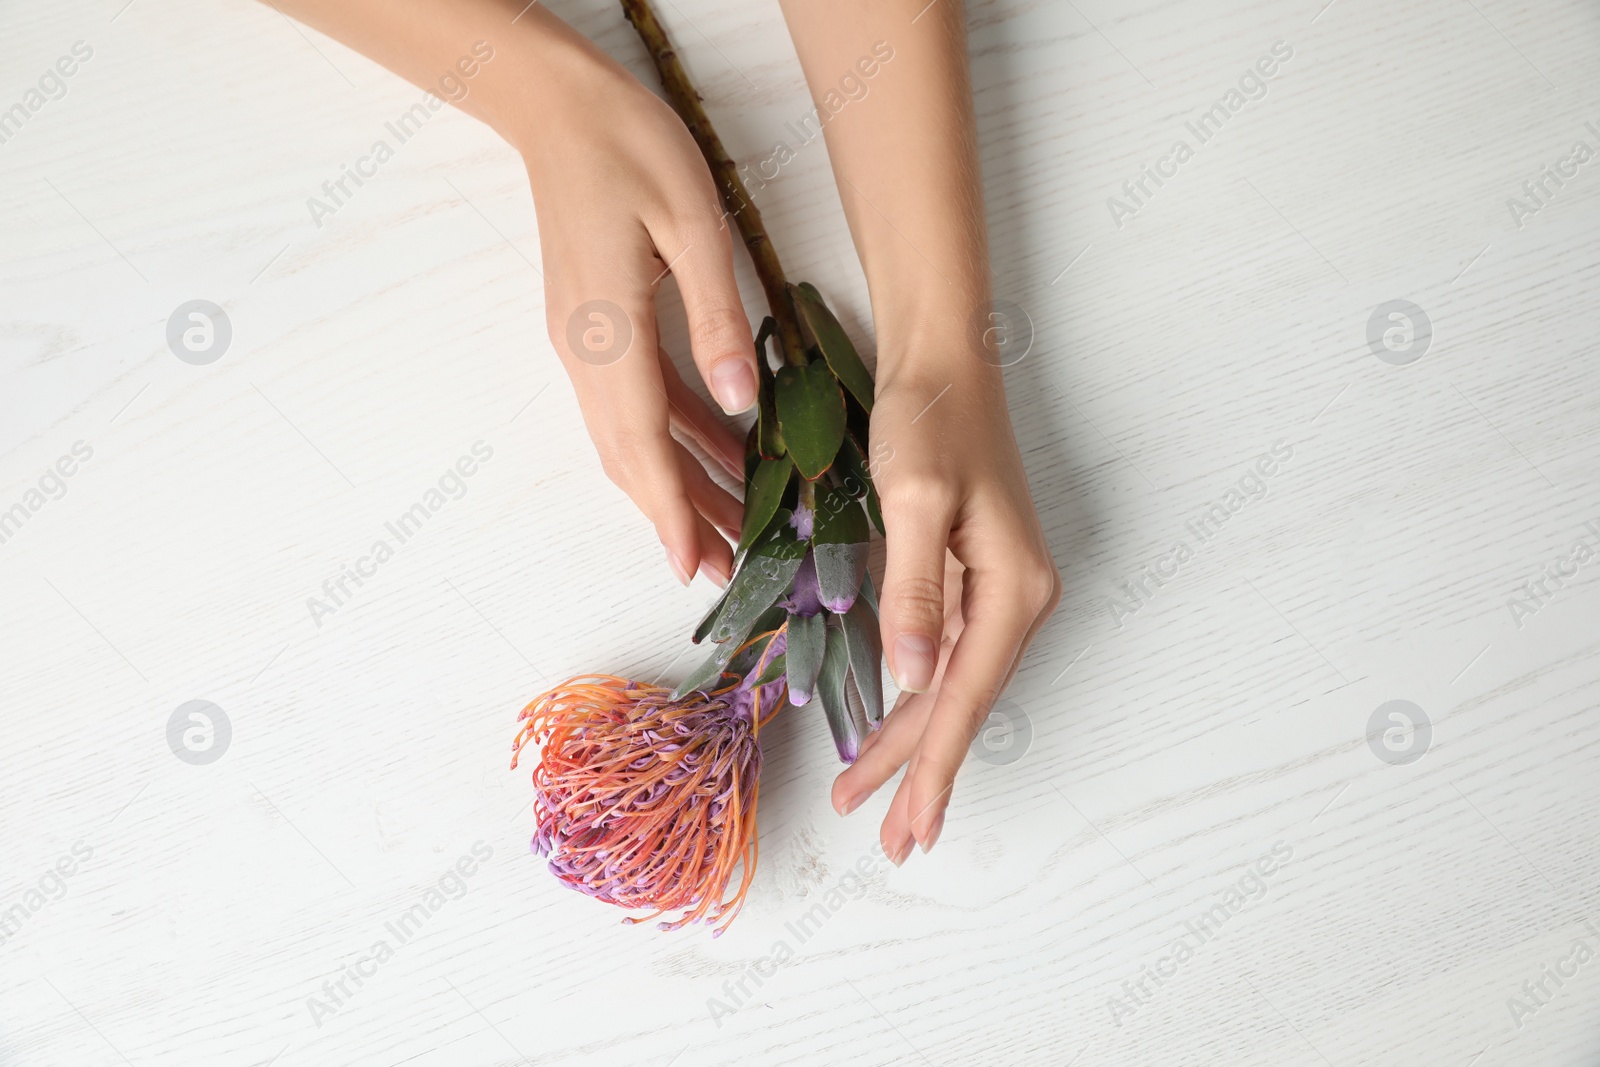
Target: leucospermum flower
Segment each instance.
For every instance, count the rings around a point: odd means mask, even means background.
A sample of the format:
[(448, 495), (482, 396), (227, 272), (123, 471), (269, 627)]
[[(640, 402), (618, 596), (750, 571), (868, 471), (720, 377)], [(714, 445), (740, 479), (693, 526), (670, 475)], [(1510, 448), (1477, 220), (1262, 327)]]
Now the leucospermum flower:
[(761, 222), (646, 0), (621, 0), (660, 72), (665, 91), (700, 146), (753, 258), (773, 312), (757, 333), (758, 406), (746, 443), (745, 510), (731, 581), (692, 636), (714, 646), (708, 661), (673, 691), (603, 674), (575, 678), (534, 699), (523, 711), (515, 751), (537, 744), (540, 759), (533, 775), (537, 829), (532, 845), (563, 884), (613, 905), (650, 912), (627, 923), (659, 919), (664, 930), (702, 922), (722, 932), (737, 913), (754, 879), (761, 727), (784, 705), (816, 705), (825, 716), (840, 760), (854, 762), (865, 734), (883, 722), (882, 655), (875, 597), (866, 564), (870, 524), (884, 530), (866, 447), (874, 382), (849, 338), (814, 286), (787, 284)]
[[(664, 931), (700, 921), (723, 929), (740, 908), (755, 871), (757, 783), (761, 764), (759, 731), (785, 697), (782, 677), (759, 685), (772, 657), (783, 653), (782, 633), (763, 636), (765, 651), (748, 678), (709, 693), (696, 690), (679, 698), (668, 689), (609, 676), (578, 677), (540, 696), (523, 710), (516, 754), (531, 740), (539, 746), (539, 764), (534, 772), (536, 829), (532, 850), (549, 858), (549, 869), (563, 884), (608, 903), (631, 909), (650, 909), (651, 915), (623, 920), (631, 924), (678, 912), (658, 924)], [(736, 894), (723, 899), (737, 867), (742, 875)]]

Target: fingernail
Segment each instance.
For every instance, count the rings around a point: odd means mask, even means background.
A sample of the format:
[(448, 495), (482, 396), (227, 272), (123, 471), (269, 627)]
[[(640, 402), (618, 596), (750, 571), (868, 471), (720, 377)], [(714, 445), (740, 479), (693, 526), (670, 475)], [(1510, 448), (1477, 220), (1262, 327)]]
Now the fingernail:
[(902, 865), (912, 849), (914, 843), (914, 839), (909, 839), (897, 850), (889, 854), (889, 858), (894, 865), (898, 867)]
[(712, 373), (712, 390), (728, 414), (738, 414), (748, 410), (755, 404), (757, 397), (757, 384), (754, 370), (746, 360), (730, 357), (715, 366)]
[(729, 576), (717, 565), (709, 561), (704, 561), (701, 566), (701, 571), (708, 577), (720, 588), (725, 588), (729, 581)]
[(945, 812), (941, 811), (932, 822), (921, 843), (922, 851), (926, 854), (934, 845), (938, 839), (943, 827), (945, 818)]
[(682, 585), (686, 586), (690, 584), (691, 577), (679, 557), (671, 550), (667, 548), (667, 556), (671, 569)]
[(866, 798), (867, 794), (859, 793), (846, 799), (840, 807), (838, 812), (842, 816), (847, 816), (859, 807)]
[(901, 690), (914, 693), (925, 692), (931, 684), (936, 664), (934, 643), (928, 638), (917, 635), (902, 634), (896, 638), (894, 649), (894, 672), (897, 685)]

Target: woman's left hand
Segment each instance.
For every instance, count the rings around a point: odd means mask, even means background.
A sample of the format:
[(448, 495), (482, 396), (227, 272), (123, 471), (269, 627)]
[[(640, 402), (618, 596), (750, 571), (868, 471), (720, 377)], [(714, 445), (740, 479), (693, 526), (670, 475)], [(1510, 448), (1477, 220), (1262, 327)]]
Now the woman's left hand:
[(918, 842), (926, 852), (939, 837), (954, 780), (975, 735), (1016, 670), (1031, 639), (1056, 608), (1061, 583), (1035, 511), (1006, 406), (1000, 371), (973, 352), (959, 352), (949, 363), (927, 358), (925, 347), (917, 357), (879, 360), (894, 370), (879, 382), (871, 423), (871, 446), (887, 538), (887, 572), (880, 604), (883, 643), (891, 672), (903, 693), (881, 728), (869, 736), (857, 761), (837, 777), (832, 793), (835, 809), (848, 815), (902, 767), (910, 764), (884, 819), (880, 836), (886, 854), (898, 865)]

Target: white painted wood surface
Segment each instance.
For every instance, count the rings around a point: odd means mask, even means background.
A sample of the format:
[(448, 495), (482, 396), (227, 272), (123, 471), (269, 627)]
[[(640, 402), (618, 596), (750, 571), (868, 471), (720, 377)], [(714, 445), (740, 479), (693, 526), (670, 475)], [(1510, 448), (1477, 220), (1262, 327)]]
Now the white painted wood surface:
[[(70, 0), (0, 6), (0, 109), (18, 102), (80, 40), (93, 54), (0, 148), (0, 508), (11, 508), (78, 441), (93, 455), (0, 546), (1, 909), (18, 923), (0, 945), (0, 1065), (1039, 1064), (1586, 1064), (1600, 1046), (1600, 960), (1577, 961), (1575, 941), (1600, 950), (1598, 556), (1574, 559), (1574, 543), (1600, 547), (1600, 390), (1596, 389), (1600, 160), (1579, 168), (1520, 228), (1506, 202), (1582, 140), (1600, 149), (1600, 12), (1578, 0), (1164, 2), (993, 0), (969, 8), (999, 294), (1028, 310), (1037, 339), (1010, 375), (1013, 414), (1066, 592), (1006, 699), (1031, 720), (1032, 747), (1010, 765), (968, 761), (939, 848), (869, 877), (835, 914), (826, 893), (872, 847), (888, 792), (843, 821), (827, 805), (835, 765), (821, 721), (788, 713), (767, 736), (759, 881), (728, 936), (655, 935), (558, 886), (530, 854), (527, 774), (505, 769), (517, 709), (549, 680), (586, 669), (669, 674), (710, 587), (676, 588), (649, 529), (602, 476), (544, 334), (534, 213), (518, 159), (483, 126), (445, 110), (319, 229), (305, 203), (421, 94), (263, 5)], [(675, 0), (662, 11), (736, 158), (760, 161), (810, 105), (775, 4)], [(865, 340), (864, 290), (819, 141), (758, 195), (790, 270), (819, 284)], [(306, 604), (481, 440), (493, 457), (320, 628)], [(1106, 201), (1157, 160), (1279, 40), (1293, 58), (1119, 228)], [(490, 857), (329, 1016), (309, 1006), (477, 843)], [(234, 334), (223, 359), (192, 367), (167, 349), (167, 317), (194, 298), (224, 307)], [(1396, 298), (1424, 308), (1434, 331), (1423, 358), (1393, 367), (1368, 348), (1368, 317)], [(217, 762), (192, 767), (168, 748), (167, 720), (191, 699), (223, 708), (233, 737)], [(1432, 722), (1421, 760), (1391, 766), (1368, 745), (1368, 717), (1389, 699), (1414, 701)], [(1171, 976), (1170, 947), (1278, 844), (1290, 858)], [(1203, 546), (1188, 527), (1276, 444), (1293, 453)], [(555, 7), (644, 74), (632, 33), (605, 0)], [(1181, 540), (1194, 554), (1131, 615), (1110, 606)], [(1547, 568), (1579, 569), (1532, 614), (1509, 606)], [(828, 919), (802, 941), (793, 931), (821, 903)]]

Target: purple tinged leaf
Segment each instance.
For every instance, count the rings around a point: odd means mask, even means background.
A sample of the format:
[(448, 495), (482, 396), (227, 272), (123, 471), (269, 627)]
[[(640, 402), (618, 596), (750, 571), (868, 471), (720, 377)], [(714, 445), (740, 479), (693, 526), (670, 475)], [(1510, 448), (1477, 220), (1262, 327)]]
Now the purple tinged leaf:
[(848, 656), (842, 634), (831, 616), (823, 616), (826, 630), (826, 645), (814, 700), (821, 704), (841, 761), (847, 764), (855, 763), (860, 751), (861, 730), (846, 698), (846, 676), (848, 672)]
[(884, 706), (882, 682), (882, 656), (881, 635), (877, 615), (862, 596), (841, 620), (853, 680), (862, 705), (866, 722), (874, 730), (883, 722)]
[(854, 605), (866, 571), (868, 546), (865, 542), (843, 544), (815, 544), (812, 549), (822, 605), (835, 614), (845, 614)]
[(789, 620), (788, 641), (785, 655), (790, 704), (798, 706), (808, 704), (815, 694), (817, 678), (823, 662), (826, 636), (826, 618), (819, 613), (808, 616), (792, 615)]

